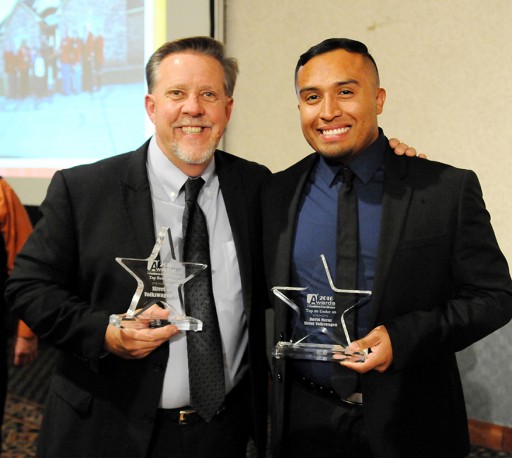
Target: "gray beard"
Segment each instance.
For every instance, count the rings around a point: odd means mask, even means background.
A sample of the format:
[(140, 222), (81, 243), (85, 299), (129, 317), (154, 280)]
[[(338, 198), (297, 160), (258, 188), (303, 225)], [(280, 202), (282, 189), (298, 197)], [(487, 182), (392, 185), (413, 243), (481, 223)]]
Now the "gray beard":
[(211, 145), (196, 158), (192, 158), (188, 153), (182, 150), (178, 144), (173, 144), (171, 147), (176, 157), (182, 161), (187, 164), (194, 165), (200, 165), (210, 161), (213, 156), (216, 149), (216, 145)]

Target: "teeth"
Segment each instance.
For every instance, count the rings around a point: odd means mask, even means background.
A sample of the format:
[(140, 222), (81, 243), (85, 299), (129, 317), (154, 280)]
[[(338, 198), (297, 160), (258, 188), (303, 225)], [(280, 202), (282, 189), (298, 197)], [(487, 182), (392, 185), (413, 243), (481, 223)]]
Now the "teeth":
[(196, 134), (201, 133), (203, 128), (199, 126), (193, 126), (195, 127), (189, 126), (185, 126), (181, 128), (183, 132), (189, 134)]
[(322, 134), (327, 135), (337, 135), (342, 134), (346, 132), (351, 128), (349, 127), (343, 127), (345, 128), (340, 128), (328, 130), (322, 130)]

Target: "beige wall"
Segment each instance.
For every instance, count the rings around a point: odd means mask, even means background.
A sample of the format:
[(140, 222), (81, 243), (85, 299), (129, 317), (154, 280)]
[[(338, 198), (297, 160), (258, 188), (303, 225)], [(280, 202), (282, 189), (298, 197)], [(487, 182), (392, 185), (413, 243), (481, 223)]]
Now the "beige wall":
[(421, 0), (415, 1), (393, 0), (362, 0), (355, 2), (336, 0), (259, 0), (255, 2), (243, 0), (226, 0), (226, 42), (230, 53), (239, 59), (241, 71), (235, 95), (235, 109), (226, 137), (225, 146), (227, 150), (270, 166), (275, 171), (283, 169), (312, 151), (304, 140), (300, 131), (293, 84), (293, 72), (298, 56), (311, 46), (328, 37), (343, 36), (364, 41), (376, 59), (380, 69), (382, 86), (386, 88), (388, 97), (380, 123), (388, 136), (396, 136), (428, 153), (429, 158), (475, 170), (480, 178), (486, 200), (500, 244), (508, 259), (512, 263), (512, 206), (510, 202), (512, 191), (512, 84), (512, 0)]

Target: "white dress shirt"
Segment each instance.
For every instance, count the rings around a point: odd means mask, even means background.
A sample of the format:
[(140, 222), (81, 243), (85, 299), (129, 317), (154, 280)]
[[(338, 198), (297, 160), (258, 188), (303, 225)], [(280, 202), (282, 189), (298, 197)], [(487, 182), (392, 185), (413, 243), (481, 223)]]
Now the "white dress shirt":
[[(229, 221), (215, 168), (215, 163), (213, 159), (202, 175), (205, 182), (198, 196), (198, 203), (205, 215), (208, 228), (213, 291), (222, 341), (226, 389), (226, 394), (238, 382), (247, 368), (247, 363), (242, 360), (247, 347), (248, 338), (247, 321), (243, 308), (240, 272), (232, 233)], [(183, 186), (189, 177), (170, 162), (158, 146), (154, 136), (149, 145), (147, 166), (153, 204), (155, 236), (159, 234), (161, 227), (170, 227), (176, 254), (181, 261), (183, 247), (182, 220), (185, 204), (185, 194)], [(176, 408), (190, 405), (186, 331), (170, 338), (169, 344), (170, 352), (164, 382), (161, 400), (161, 408)]]

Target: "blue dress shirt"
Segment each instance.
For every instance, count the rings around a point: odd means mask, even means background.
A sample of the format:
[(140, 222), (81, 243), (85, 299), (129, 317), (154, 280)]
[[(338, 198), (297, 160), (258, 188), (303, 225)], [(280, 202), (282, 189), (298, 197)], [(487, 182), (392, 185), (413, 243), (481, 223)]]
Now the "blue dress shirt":
[[(309, 286), (311, 290), (317, 292), (326, 297), (333, 296), (326, 274), (318, 274), (323, 268), (319, 263), (320, 255), (324, 254), (333, 279), (336, 279), (336, 240), (338, 192), (343, 180), (339, 171), (343, 165), (326, 161), (320, 155), (307, 180), (299, 206), (293, 247), (292, 266), (292, 285), (297, 286)], [(356, 175), (354, 179), (354, 188), (357, 194), (359, 222), (358, 275), (357, 289), (372, 291), (380, 232), (384, 175), (384, 155), (388, 141), (381, 130), (378, 139), (352, 161), (350, 167)], [(370, 301), (366, 301), (357, 311), (358, 317), (357, 337), (367, 335), (369, 324)]]

